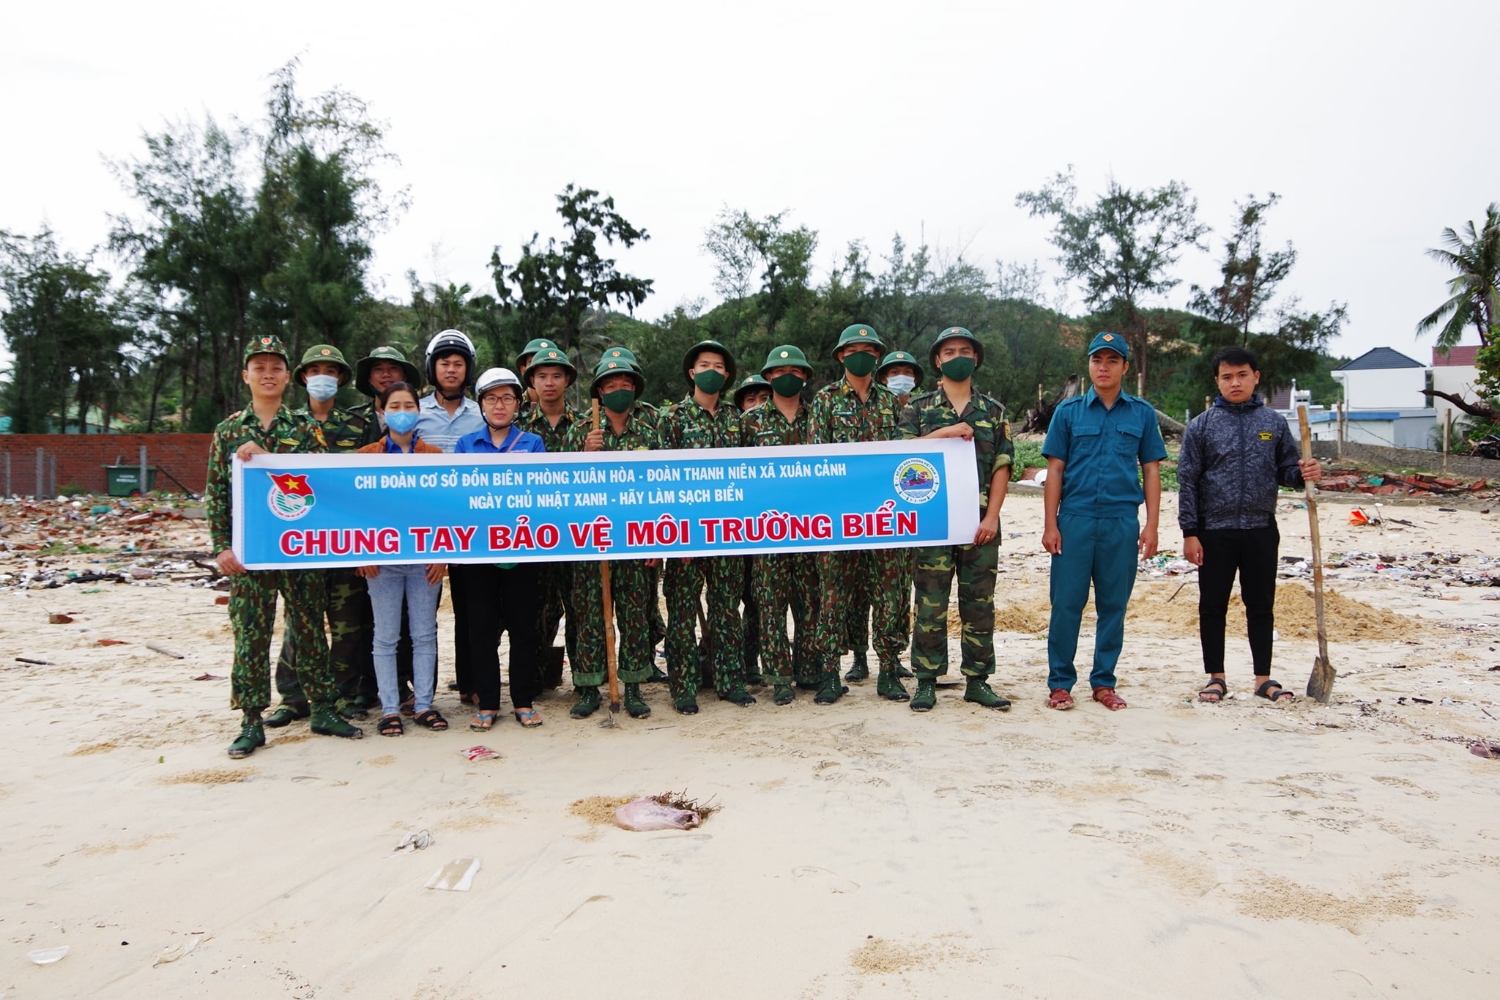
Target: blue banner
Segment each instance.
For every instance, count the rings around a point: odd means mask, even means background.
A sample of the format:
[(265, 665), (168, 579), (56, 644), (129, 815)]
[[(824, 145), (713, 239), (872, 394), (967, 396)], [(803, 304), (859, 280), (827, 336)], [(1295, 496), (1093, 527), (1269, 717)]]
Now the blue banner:
[(259, 455), (233, 466), (233, 550), (249, 569), (330, 567), (427, 562), (499, 563), (676, 557), (965, 544), (972, 543), (980, 516), (973, 444), (960, 438), (854, 444), (731, 449), (500, 455)]

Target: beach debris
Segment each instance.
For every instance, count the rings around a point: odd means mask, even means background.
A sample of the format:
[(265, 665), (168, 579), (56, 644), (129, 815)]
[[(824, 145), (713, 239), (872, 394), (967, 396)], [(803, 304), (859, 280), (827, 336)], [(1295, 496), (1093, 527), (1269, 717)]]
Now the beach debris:
[(1353, 492), (1378, 495), (1402, 494), (1416, 497), (1427, 496), (1477, 494), (1488, 488), (1488, 480), (1483, 478), (1467, 483), (1460, 480), (1419, 473), (1408, 475), (1342, 469), (1327, 471), (1317, 485), (1321, 492)]
[(127, 642), (123, 640), (109, 639), (99, 639), (96, 643), (100, 646), (113, 646), (127, 644)]
[(497, 751), (482, 745), (478, 745), (459, 751), (461, 756), (464, 756), (468, 761), (473, 762), (484, 760), (499, 759), (501, 755)]
[(31, 665), (54, 665), (52, 661), (48, 661), (43, 659), (23, 657), (17, 656), (14, 660), (19, 663)]
[(209, 681), (224, 680), (226, 677), (219, 675), (215, 675), (206, 672), (202, 674), (192, 677), (191, 680), (196, 681)]
[(200, 944), (209, 939), (208, 935), (192, 937), (188, 940), (174, 943), (163, 948), (156, 956), (152, 964), (154, 967), (175, 962), (194, 951)]
[(158, 653), (177, 659), (186, 659), (185, 655), (169, 648), (154, 643), (148, 642), (146, 648)]
[(48, 965), (58, 962), (70, 952), (70, 946), (63, 945), (51, 948), (34, 950), (27, 953), (28, 959), (37, 965)]
[(481, 868), (481, 860), (477, 857), (462, 857), (450, 861), (438, 870), (425, 884), (425, 888), (449, 891), (468, 891), (472, 886), (473, 878)]
[(407, 835), (388, 856), (413, 853), (427, 848), (434, 842), (430, 832), (425, 829)]
[(718, 809), (711, 805), (702, 805), (680, 793), (668, 792), (654, 796), (637, 798), (618, 807), (615, 811), (615, 824), (623, 829), (640, 832), (675, 829), (684, 830), (699, 827), (706, 818)]
[(1474, 743), (1469, 746), (1469, 752), (1478, 757), (1489, 759), (1500, 759), (1500, 745), (1486, 740)]
[(48, 624), (68, 624), (73, 623), (75, 619), (68, 615), (63, 613), (49, 613), (48, 620)]

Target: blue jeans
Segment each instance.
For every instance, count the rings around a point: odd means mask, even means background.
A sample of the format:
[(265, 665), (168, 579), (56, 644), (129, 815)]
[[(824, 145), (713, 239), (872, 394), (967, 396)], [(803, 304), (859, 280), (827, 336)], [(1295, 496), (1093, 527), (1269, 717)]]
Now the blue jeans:
[(436, 679), (437, 641), (436, 612), (442, 584), (428, 584), (425, 579), (426, 564), (380, 565), (378, 575), (367, 582), (374, 620), (373, 658), (383, 715), (398, 714), (400, 706), (396, 659), (396, 650), (401, 631), (403, 596), (406, 602), (413, 653), (413, 678), (415, 709), (418, 714), (432, 708)]
[(1062, 540), (1062, 553), (1051, 558), (1050, 592), (1051, 612), (1048, 638), (1049, 690), (1071, 690), (1078, 678), (1074, 663), (1084, 606), (1092, 583), (1097, 616), (1094, 656), (1090, 679), (1091, 687), (1115, 687), (1115, 668), (1123, 645), (1124, 621), (1138, 566), (1139, 524), (1135, 516), (1100, 518), (1059, 513), (1058, 524)]

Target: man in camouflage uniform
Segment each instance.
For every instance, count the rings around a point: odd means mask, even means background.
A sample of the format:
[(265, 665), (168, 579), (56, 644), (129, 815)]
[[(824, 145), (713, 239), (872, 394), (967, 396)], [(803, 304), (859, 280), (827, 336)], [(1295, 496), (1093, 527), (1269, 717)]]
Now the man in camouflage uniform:
[[(743, 557), (742, 586), (741, 595), (743, 636), (742, 657), (746, 686), (763, 686), (765, 681), (761, 672), (760, 617), (754, 596), (752, 567), (756, 557)], [(759, 373), (754, 373), (744, 379), (733, 395), (734, 405), (743, 415), (768, 402), (771, 397), (771, 386)]]
[[(566, 357), (565, 352), (552, 340), (545, 338), (537, 338), (528, 342), (516, 357), (515, 372), (523, 385), (529, 385), (526, 374), (534, 356), (540, 351), (551, 351)], [(530, 410), (538, 403), (538, 396), (536, 391), (528, 389), (523, 397), (516, 420), (518, 424), (529, 415)]]
[[(906, 642), (908, 613), (904, 581), (911, 554), (895, 548), (846, 552), (822, 552), (817, 555), (820, 589), (817, 642), (826, 673), (814, 702), (821, 704), (835, 703), (845, 691), (838, 674), (839, 661), (847, 641), (848, 605), (862, 581), (869, 581), (874, 619), (874, 643), (879, 669), (877, 692), (886, 699), (904, 701), (909, 697), (898, 676), (899, 654)], [(833, 354), (846, 370), (843, 378), (821, 389), (813, 399), (810, 416), (810, 443), (819, 444), (899, 440), (895, 394), (872, 378), (885, 346), (871, 326), (859, 323), (843, 330)]]
[[(807, 676), (807, 666), (821, 661), (813, 635), (817, 614), (817, 555), (810, 553), (776, 553), (750, 557), (754, 600), (761, 612), (759, 622), (762, 655), (776, 705), (787, 705), (795, 699), (794, 683), (800, 680), (816, 688), (822, 681), (821, 675)], [(762, 372), (773, 388), (772, 400), (742, 416), (742, 439), (744, 447), (772, 447), (808, 444), (810, 409), (802, 403), (801, 393), (814, 372), (800, 349), (790, 344), (771, 349)], [(785, 622), (788, 607), (793, 615), (795, 642), (788, 640)]]
[[(565, 352), (546, 341), (533, 341), (522, 356), (530, 362), (521, 378), (528, 388), (528, 400), (516, 422), (521, 430), (541, 436), (547, 452), (565, 451), (567, 434), (582, 418), (567, 406), (566, 391), (576, 381), (577, 372)], [(557, 561), (540, 566), (540, 616), (537, 631), (537, 662), (543, 690), (559, 687), (562, 679), (562, 658), (565, 650), (569, 662), (577, 663), (577, 621), (571, 607), (572, 597), (573, 562)], [(553, 646), (560, 622), (565, 622), (563, 650)]]
[[(633, 718), (645, 718), (651, 711), (640, 692), (640, 686), (651, 674), (651, 644), (647, 617), (648, 583), (645, 560), (609, 560), (615, 623), (604, 622), (600, 562), (580, 561), (573, 566), (573, 612), (577, 618), (577, 658), (573, 661), (572, 678), (579, 699), (570, 711), (572, 718), (585, 719), (598, 709), (601, 701), (599, 687), (607, 681), (605, 630), (618, 624), (617, 673), (624, 686), (624, 707)], [(592, 428), (592, 421), (576, 420), (567, 433), (564, 450), (589, 452), (650, 450), (659, 447), (659, 434), (651, 412), (634, 403), (646, 386), (643, 376), (623, 361), (603, 361), (595, 370), (589, 393), (602, 402), (600, 428)]]
[(424, 383), (421, 372), (399, 349), (389, 346), (380, 346), (373, 349), (367, 357), (358, 360), (355, 370), (355, 388), (370, 401), (349, 408), (348, 413), (364, 422), (359, 446), (368, 445), (380, 439), (385, 432), (382, 419), (376, 408), (374, 398), (395, 382), (405, 382), (419, 391)]
[(327, 600), (322, 571), (268, 570), (248, 572), (232, 550), (232, 459), (237, 455), (247, 463), (245, 474), (258, 484), (249, 489), (249, 496), (261, 497), (265, 480), (254, 473), (253, 455), (269, 453), (323, 453), (327, 447), (317, 422), (297, 416), (280, 404), (290, 379), (288, 355), (279, 338), (268, 336), (253, 339), (246, 348), (243, 379), (251, 389), (252, 405), (217, 425), (212, 439), (207, 476), (206, 502), (211, 538), (218, 568), (231, 578), (229, 614), (236, 642), (231, 677), (231, 706), (242, 710), (242, 730), (227, 752), (233, 759), (247, 756), (266, 743), (260, 715), (270, 703), (270, 649), (278, 591), (283, 597), (287, 631), (299, 650), (296, 667), (302, 688), (310, 703), (311, 729), (319, 734), (358, 739), (364, 732), (341, 719), (335, 710), (336, 689), (328, 664), (328, 650), (320, 613)]
[(967, 680), (964, 700), (1000, 710), (1008, 709), (1011, 702), (994, 694), (987, 681), (996, 668), (993, 643), (994, 591), (998, 561), (1000, 508), (1007, 494), (1014, 451), (1000, 402), (974, 389), (971, 376), (983, 361), (983, 345), (967, 329), (952, 327), (940, 332), (930, 351), (930, 364), (942, 374), (935, 391), (913, 397), (903, 411), (899, 425), (905, 438), (961, 438), (973, 441), (976, 456), (981, 519), (972, 545), (925, 547), (917, 550), (915, 579), (917, 598), (912, 660), (918, 687), (910, 702), (911, 710), (926, 712), (935, 706), (936, 679), (948, 670), (947, 623), (950, 590), (956, 572), (958, 579), (958, 607), (961, 624), (961, 669)]
[[(669, 558), (663, 571), (663, 590), (667, 605), (666, 659), (674, 707), (681, 714), (696, 714), (700, 666), (696, 636), (700, 593), (706, 593), (705, 634), (717, 697), (744, 707), (756, 701), (745, 689), (742, 655), (742, 623), (739, 612), (743, 565), (739, 557), (699, 557)], [(687, 350), (681, 367), (690, 393), (659, 415), (662, 447), (669, 449), (731, 448), (741, 445), (740, 411), (722, 397), (722, 389), (735, 378), (734, 359), (723, 345), (708, 339)]]

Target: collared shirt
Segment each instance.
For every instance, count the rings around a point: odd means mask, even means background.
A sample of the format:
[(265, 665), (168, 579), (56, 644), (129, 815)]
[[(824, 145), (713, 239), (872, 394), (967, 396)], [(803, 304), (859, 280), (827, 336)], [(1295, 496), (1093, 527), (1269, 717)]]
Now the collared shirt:
[(238, 447), (251, 441), (270, 453), (323, 453), (328, 450), (319, 423), (282, 406), (267, 427), (263, 428), (253, 408), (249, 407), (221, 422), (214, 430), (210, 448), (205, 496), (206, 514), (210, 529), (212, 550), (217, 553), (232, 547), (232, 461)]
[(898, 413), (895, 392), (872, 380), (869, 393), (863, 401), (847, 380), (842, 378), (816, 392), (811, 405), (809, 443), (818, 444), (898, 440), (902, 437), (897, 424)]
[(1046, 457), (1060, 459), (1065, 463), (1060, 513), (1096, 517), (1133, 517), (1144, 498), (1138, 467), (1167, 458), (1155, 410), (1150, 403), (1122, 392), (1113, 407), (1106, 408), (1092, 386), (1084, 395), (1066, 399), (1055, 409), (1042, 450)]
[[(404, 454), (408, 452), (395, 442), (388, 432), (379, 439), (381, 453), (388, 454)], [(420, 447), (426, 443), (422, 442), (419, 433), (414, 432), (411, 446), (410, 453), (419, 453), (427, 449)]]
[(735, 406), (721, 399), (713, 413), (700, 405), (690, 395), (675, 403), (659, 416), (661, 447), (671, 449), (690, 449), (738, 447), (741, 443), (741, 413)]
[(909, 439), (923, 436), (937, 430), (963, 422), (972, 427), (978, 479), (980, 508), (988, 506), (988, 491), (995, 472), (1011, 465), (1015, 448), (1009, 436), (1009, 427), (1004, 418), (1004, 406), (997, 400), (974, 389), (962, 413), (958, 413), (940, 384), (934, 391), (913, 396), (902, 412), (899, 423), (903, 436)]
[(799, 445), (809, 443), (810, 417), (810, 408), (800, 402), (796, 413), (790, 421), (776, 406), (773, 399), (752, 410), (745, 412), (742, 417), (742, 443), (744, 447)]
[(352, 409), (334, 407), (325, 420), (318, 421), (307, 406), (294, 411), (295, 414), (317, 422), (320, 426), (327, 444), (328, 453), (354, 452), (365, 443), (366, 417)]
[(486, 427), (477, 402), (467, 397), (463, 397), (458, 411), (451, 417), (439, 401), (439, 393), (433, 392), (419, 400), (419, 417), (418, 430), (424, 440), (448, 453), (453, 452), (458, 439)]
[[(617, 434), (605, 414), (601, 413), (600, 425), (603, 432), (603, 451), (651, 450), (662, 447), (654, 413), (633, 404), (626, 414), (626, 422), (623, 431)], [(590, 421), (579, 419), (570, 427), (565, 440), (565, 451), (583, 452), (586, 438), (592, 429)]]
[(565, 442), (569, 429), (583, 418), (571, 408), (565, 408), (555, 428), (548, 418), (536, 404), (526, 410), (517, 418), (516, 423), (521, 429), (541, 437), (547, 452), (557, 452), (565, 450)]
[(541, 453), (547, 450), (541, 436), (523, 431), (513, 424), (508, 430), (506, 437), (500, 445), (496, 445), (488, 428), (463, 436), (456, 442), (455, 453)]

